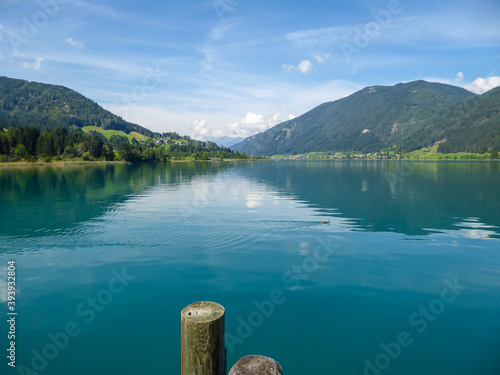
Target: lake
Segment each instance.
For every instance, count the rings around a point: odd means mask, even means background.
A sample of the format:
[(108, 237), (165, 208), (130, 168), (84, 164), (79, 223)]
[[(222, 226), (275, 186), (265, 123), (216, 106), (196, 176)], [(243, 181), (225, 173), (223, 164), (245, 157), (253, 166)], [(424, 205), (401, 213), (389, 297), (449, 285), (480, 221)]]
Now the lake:
[[(226, 342), (229, 370), (240, 357), (254, 353), (272, 357), (282, 365), (285, 375), (319, 374), (498, 375), (500, 370), (500, 163), (470, 162), (350, 161), (281, 161), (218, 163), (192, 163), (9, 168), (0, 168), (0, 285), (2, 374), (86, 375), (91, 374), (180, 374), (180, 311), (193, 302), (211, 300), (226, 308)], [(16, 261), (16, 370), (7, 366), (7, 261)]]

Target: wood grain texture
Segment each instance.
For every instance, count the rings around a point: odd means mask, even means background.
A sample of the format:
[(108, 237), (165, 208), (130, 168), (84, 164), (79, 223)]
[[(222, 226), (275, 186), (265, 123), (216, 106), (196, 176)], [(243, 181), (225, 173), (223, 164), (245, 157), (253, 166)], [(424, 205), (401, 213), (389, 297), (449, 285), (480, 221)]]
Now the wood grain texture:
[(268, 357), (257, 355), (250, 355), (240, 359), (230, 370), (229, 375), (282, 375), (283, 373), (280, 364), (273, 359)]
[(224, 344), (225, 318), (225, 308), (216, 302), (198, 302), (188, 306), (182, 310), (181, 315), (182, 339), (182, 375), (226, 375), (226, 356)]

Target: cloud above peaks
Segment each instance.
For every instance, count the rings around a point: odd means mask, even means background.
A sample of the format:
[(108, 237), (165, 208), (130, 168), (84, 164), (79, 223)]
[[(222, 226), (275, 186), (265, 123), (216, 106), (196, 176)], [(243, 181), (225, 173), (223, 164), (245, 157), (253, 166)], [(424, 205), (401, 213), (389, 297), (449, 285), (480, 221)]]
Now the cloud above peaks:
[(206, 120), (197, 120), (193, 122), (192, 130), (193, 130), (192, 134), (197, 134), (198, 136), (205, 137), (208, 135), (209, 131), (207, 127), (206, 126)]
[(496, 87), (500, 86), (500, 76), (490, 76), (486, 78), (479, 77), (469, 84), (463, 87), (468, 90), (478, 94), (482, 94)]
[(192, 132), (191, 132), (190, 136), (195, 139), (201, 139), (205, 140), (211, 138), (229, 137), (236, 138), (244, 138), (266, 130), (284, 121), (292, 119), (296, 116), (292, 115), (288, 115), (286, 119), (281, 118), (280, 114), (276, 114), (267, 117), (259, 114), (248, 112), (243, 120), (231, 123), (220, 129), (210, 129), (205, 120), (196, 120), (191, 127)]
[(491, 75), (485, 78), (479, 77), (472, 81), (464, 80), (465, 76), (463, 72), (459, 72), (454, 79), (447, 78), (433, 77), (426, 77), (422, 79), (431, 82), (437, 82), (460, 87), (477, 94), (482, 94), (492, 89), (500, 86), (500, 76)]

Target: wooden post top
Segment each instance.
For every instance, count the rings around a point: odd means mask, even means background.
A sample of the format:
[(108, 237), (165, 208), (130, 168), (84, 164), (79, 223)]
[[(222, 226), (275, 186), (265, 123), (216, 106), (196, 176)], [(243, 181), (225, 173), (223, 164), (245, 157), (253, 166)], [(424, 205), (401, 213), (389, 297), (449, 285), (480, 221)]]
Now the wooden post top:
[(224, 307), (216, 302), (203, 301), (194, 303), (184, 308), (181, 313), (182, 317), (191, 323), (206, 323), (214, 321), (220, 318), (224, 315), (225, 311)]

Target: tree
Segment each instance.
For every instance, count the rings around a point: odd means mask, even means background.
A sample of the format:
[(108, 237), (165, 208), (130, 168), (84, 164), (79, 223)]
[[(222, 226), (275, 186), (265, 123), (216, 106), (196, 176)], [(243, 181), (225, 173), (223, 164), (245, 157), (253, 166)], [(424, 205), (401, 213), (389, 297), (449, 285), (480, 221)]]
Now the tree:
[(135, 149), (127, 142), (123, 142), (120, 146), (119, 151), (119, 155), (121, 159), (127, 161), (131, 162), (140, 161), (140, 158)]
[(53, 141), (55, 152), (58, 156), (64, 153), (65, 145), (66, 147), (67, 129), (57, 128), (52, 130), (51, 134)]
[(94, 158), (98, 158), (102, 156), (104, 143), (102, 139), (99, 135), (98, 135), (93, 134), (91, 139), (90, 142), (90, 150), (89, 148), (90, 153)]
[(113, 161), (115, 157), (115, 155), (112, 147), (110, 144), (106, 144), (103, 149), (103, 155), (106, 161)]
[(499, 158), (498, 151), (495, 149), (494, 148), (491, 152), (490, 157), (490, 159), (497, 159)]
[(10, 145), (11, 148), (15, 148), (17, 145), (16, 128), (15, 128), (11, 126), (7, 131), (7, 135)]
[(88, 151), (88, 144), (86, 142), (82, 141), (82, 142), (78, 144), (77, 149), (78, 154), (81, 156), (86, 152)]
[(0, 154), (8, 154), (9, 148), (8, 144), (8, 140), (7, 136), (0, 132)]
[(64, 153), (63, 155), (70, 158), (73, 158), (77, 156), (77, 151), (74, 147), (70, 146), (69, 146), (65, 148)]
[(29, 154), (34, 156), (36, 153), (37, 141), (40, 135), (40, 131), (36, 128), (32, 126), (31, 126), (24, 128), (24, 133), (22, 143), (26, 146), (26, 150)]
[(55, 156), (56, 152), (55, 150), (54, 143), (51, 132), (49, 131), (45, 131), (47, 132), (42, 133), (37, 142), (37, 154), (49, 157)]
[(155, 149), (155, 160), (158, 161), (162, 161), (162, 162), (166, 161), (167, 157), (166, 153), (165, 155), (165, 149), (162, 147), (160, 147)]
[(28, 154), (26, 148), (24, 144), (18, 144), (15, 151), (15, 155), (21, 157), (21, 158), (25, 158)]

